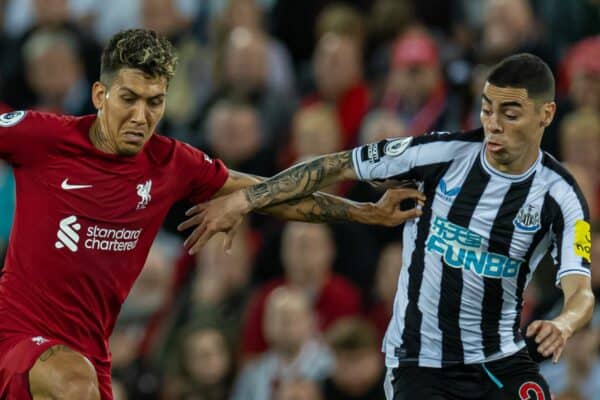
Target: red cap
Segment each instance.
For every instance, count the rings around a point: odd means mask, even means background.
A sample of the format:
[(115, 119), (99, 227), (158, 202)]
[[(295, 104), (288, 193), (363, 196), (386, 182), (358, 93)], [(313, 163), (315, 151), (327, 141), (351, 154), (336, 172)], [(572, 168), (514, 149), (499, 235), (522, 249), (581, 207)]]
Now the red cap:
[(581, 40), (571, 47), (566, 56), (567, 70), (569, 77), (572, 77), (572, 73), (581, 72), (600, 74), (600, 35)]
[(422, 32), (409, 32), (397, 39), (393, 46), (392, 59), (392, 68), (403, 68), (415, 65), (422, 65), (433, 66), (439, 64), (439, 56), (436, 42), (427, 34)]

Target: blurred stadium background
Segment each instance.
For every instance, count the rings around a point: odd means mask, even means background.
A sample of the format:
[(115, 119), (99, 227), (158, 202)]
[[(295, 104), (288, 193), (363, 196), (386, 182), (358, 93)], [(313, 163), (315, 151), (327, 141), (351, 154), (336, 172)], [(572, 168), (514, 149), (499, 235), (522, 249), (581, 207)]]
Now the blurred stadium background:
[[(89, 97), (91, 83), (98, 78), (100, 51), (107, 38), (122, 28), (141, 27), (153, 29), (169, 37), (180, 52), (179, 71), (171, 83), (165, 116), (158, 132), (186, 141), (225, 161), (230, 168), (267, 177), (305, 157), (337, 151), (386, 137), (417, 135), (434, 130), (451, 131), (479, 127), (479, 95), (489, 67), (506, 55), (527, 50), (543, 58), (557, 75), (558, 115), (544, 136), (543, 148), (565, 163), (586, 194), (593, 220), (593, 269), (598, 269), (600, 192), (600, 1), (594, 0), (97, 0), (0, 0), (0, 111), (29, 108), (80, 115), (94, 112)], [(122, 312), (111, 340), (116, 399), (289, 400), (381, 399), (384, 368), (378, 346), (388, 321), (401, 261), (400, 230), (350, 224), (320, 225), (288, 224), (254, 214), (237, 236), (232, 255), (224, 255), (218, 237), (195, 258), (182, 254), (182, 236), (174, 228), (182, 219), (185, 203), (173, 209)], [(561, 361), (554, 366), (534, 352), (557, 400), (600, 399), (600, 318), (596, 317), (590, 327), (572, 338)], [(563, 299), (553, 284), (555, 268), (548, 258), (527, 290), (522, 324), (557, 314)], [(0, 161), (0, 260), (8, 242), (14, 205), (14, 182), (9, 167)], [(361, 201), (377, 200), (381, 190), (363, 184), (347, 183), (328, 190)], [(600, 274), (593, 270), (594, 291), (600, 294)]]

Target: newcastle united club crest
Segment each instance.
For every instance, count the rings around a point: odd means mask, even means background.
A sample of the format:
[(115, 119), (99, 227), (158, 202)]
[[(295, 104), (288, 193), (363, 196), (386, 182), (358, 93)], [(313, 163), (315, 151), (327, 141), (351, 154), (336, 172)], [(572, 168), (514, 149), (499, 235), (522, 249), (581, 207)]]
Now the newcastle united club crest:
[(513, 221), (513, 223), (517, 229), (527, 232), (534, 232), (540, 229), (540, 213), (538, 208), (533, 205), (529, 204), (522, 207)]

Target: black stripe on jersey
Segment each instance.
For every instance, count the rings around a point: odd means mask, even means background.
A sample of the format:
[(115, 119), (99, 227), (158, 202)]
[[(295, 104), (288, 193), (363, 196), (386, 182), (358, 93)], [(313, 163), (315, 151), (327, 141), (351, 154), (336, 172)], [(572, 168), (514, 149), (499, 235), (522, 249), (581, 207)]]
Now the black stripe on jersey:
[(560, 213), (560, 209), (554, 209), (557, 205), (550, 195), (546, 193), (542, 207), (541, 216), (541, 227), (535, 234), (525, 256), (526, 262), (521, 265), (517, 279), (517, 285), (515, 294), (516, 300), (516, 316), (513, 325), (513, 333), (514, 341), (517, 342), (524, 340), (520, 330), (522, 305), (523, 301), (523, 294), (528, 276), (530, 272), (530, 267), (529, 262), (535, 250), (543, 238), (547, 235), (550, 228), (553, 217), (556, 213)]
[[(425, 263), (425, 242), (428, 236), (430, 228), (432, 212), (432, 203), (435, 196), (436, 185), (435, 181), (439, 180), (445, 173), (451, 164), (451, 161), (446, 163), (434, 164), (427, 166), (437, 173), (433, 182), (426, 182), (425, 187), (425, 194), (427, 199), (423, 207), (423, 214), (420, 218), (417, 228), (417, 235), (415, 241), (415, 246), (408, 269), (409, 280), (408, 285), (408, 302), (405, 314), (404, 329), (402, 333), (402, 346), (395, 352), (399, 359), (401, 365), (411, 365), (418, 362), (421, 344), (420, 334), (422, 319), (422, 314), (418, 307), (418, 301), (423, 278), (423, 274)], [(403, 363), (403, 358), (407, 361)]]
[[(526, 200), (533, 181), (535, 174), (522, 182), (513, 183), (506, 194), (495, 218), (492, 226), (488, 248), (488, 252), (509, 256), (511, 242), (515, 227), (513, 221)], [(500, 340), (499, 325), (501, 317), (503, 304), (503, 296), (502, 279), (484, 277), (484, 293), (482, 301), (482, 312), (481, 329), (483, 338), (484, 355), (488, 357), (500, 351)]]
[[(463, 269), (451, 268), (441, 260), (442, 265), (441, 294), (438, 309), (438, 326), (442, 333), (442, 365), (453, 364), (464, 361), (464, 355), (459, 320), (463, 282)], [(455, 199), (449, 211), (447, 219), (452, 222), (467, 229), (475, 209), (490, 179), (489, 175), (484, 172), (480, 163), (476, 161), (471, 168), (459, 193)]]
[(563, 178), (566, 183), (572, 187), (578, 199), (583, 211), (584, 219), (589, 221), (589, 210), (587, 202), (579, 186), (575, 180), (569, 172), (555, 159), (550, 155), (545, 152), (542, 160), (542, 164), (549, 169), (553, 171)]
[(551, 209), (555, 210), (554, 218), (552, 226), (552, 230), (555, 238), (553, 246), (556, 246), (556, 258), (554, 261), (558, 267), (562, 259), (563, 234), (564, 228), (564, 220), (561, 208), (560, 206), (552, 196), (548, 195), (548, 201)]

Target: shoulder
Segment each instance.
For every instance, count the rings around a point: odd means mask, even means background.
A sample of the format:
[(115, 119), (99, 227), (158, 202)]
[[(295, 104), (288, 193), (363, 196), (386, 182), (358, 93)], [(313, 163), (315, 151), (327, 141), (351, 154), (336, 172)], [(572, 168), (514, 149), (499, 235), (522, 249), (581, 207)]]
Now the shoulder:
[(414, 145), (423, 144), (434, 142), (463, 142), (482, 143), (484, 139), (484, 133), (482, 128), (469, 131), (448, 132), (434, 131), (422, 136), (415, 137), (413, 140)]
[(147, 151), (149, 156), (153, 162), (158, 165), (165, 165), (171, 162), (184, 165), (191, 164), (196, 164), (198, 160), (206, 161), (211, 159), (202, 151), (184, 142), (155, 133), (147, 144)]
[(0, 115), (0, 126), (5, 128), (20, 125), (34, 126), (36, 125), (47, 129), (56, 126), (66, 126), (74, 122), (82, 117), (76, 117), (32, 110), (17, 110), (15, 111), (11, 111)]

